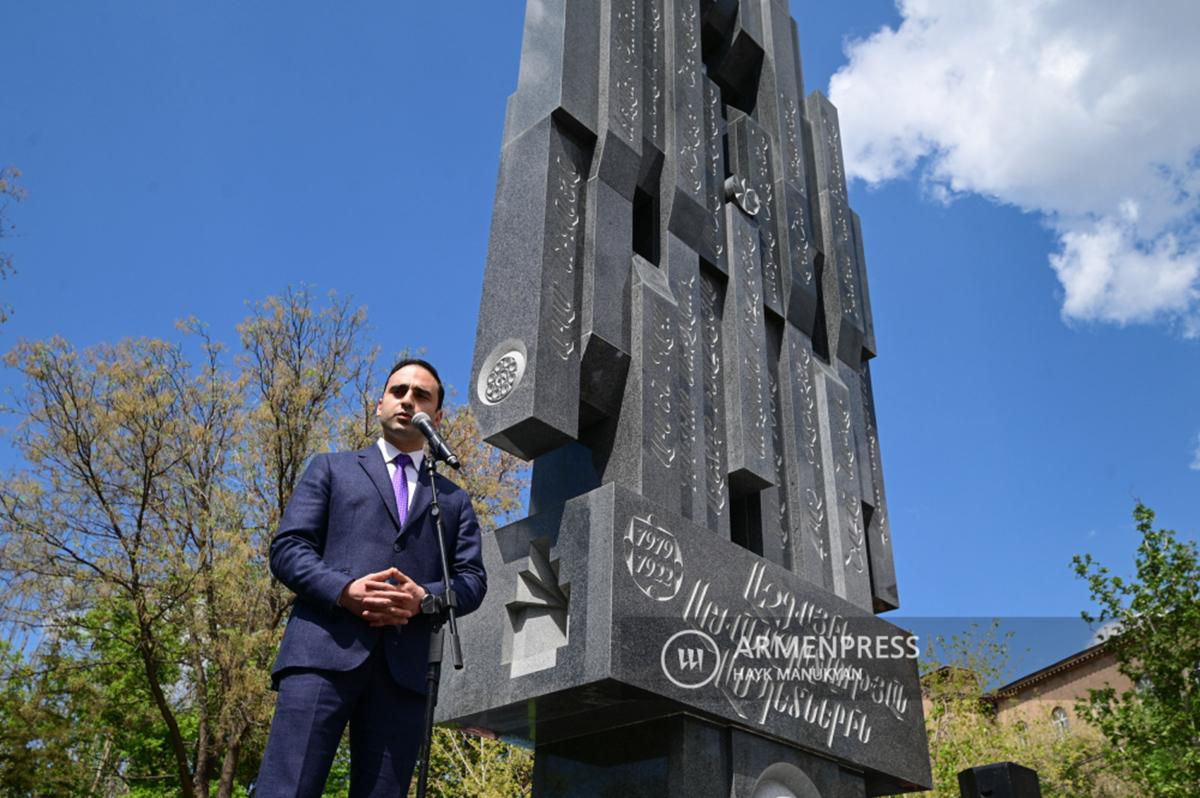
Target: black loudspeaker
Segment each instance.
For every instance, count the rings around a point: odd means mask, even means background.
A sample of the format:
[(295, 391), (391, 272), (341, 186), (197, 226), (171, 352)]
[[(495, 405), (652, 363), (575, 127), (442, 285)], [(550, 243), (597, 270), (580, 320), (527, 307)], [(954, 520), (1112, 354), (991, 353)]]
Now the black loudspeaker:
[(963, 770), (958, 775), (959, 787), (962, 798), (1041, 798), (1040, 784), (1036, 771), (1011, 762), (1003, 762)]

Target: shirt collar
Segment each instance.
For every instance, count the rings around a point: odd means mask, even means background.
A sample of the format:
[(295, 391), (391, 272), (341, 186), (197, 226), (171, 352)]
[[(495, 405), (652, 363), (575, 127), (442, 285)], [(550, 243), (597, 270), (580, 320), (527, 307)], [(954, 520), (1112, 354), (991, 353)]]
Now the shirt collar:
[[(402, 452), (381, 436), (377, 441), (378, 448), (381, 452), (385, 462), (391, 462)], [(423, 462), (424, 452), (423, 446), (421, 449), (411, 452), (406, 452), (412, 460), (413, 466), (419, 475)]]

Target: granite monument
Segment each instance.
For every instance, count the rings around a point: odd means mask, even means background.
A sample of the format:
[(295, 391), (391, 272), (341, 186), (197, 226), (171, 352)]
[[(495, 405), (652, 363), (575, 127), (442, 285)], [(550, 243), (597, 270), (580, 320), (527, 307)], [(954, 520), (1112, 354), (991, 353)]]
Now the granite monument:
[(533, 462), (529, 515), (484, 539), (490, 589), (484, 606), (461, 623), (467, 669), (445, 677), (438, 717), (526, 741), (536, 748), (534, 796), (866, 796), (928, 787), (931, 780), (912, 637), (876, 615), (899, 606), (869, 365), (876, 351), (859, 218), (849, 206), (836, 109), (818, 92), (804, 95), (796, 24), (782, 0), (528, 0), (518, 88), (509, 100), (469, 397), (487, 442)]

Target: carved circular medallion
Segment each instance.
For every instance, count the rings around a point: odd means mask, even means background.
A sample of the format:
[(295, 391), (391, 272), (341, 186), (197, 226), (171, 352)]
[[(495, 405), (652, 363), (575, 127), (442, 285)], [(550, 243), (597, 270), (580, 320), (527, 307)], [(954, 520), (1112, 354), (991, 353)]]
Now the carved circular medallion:
[(761, 202), (756, 192), (748, 180), (731, 175), (726, 181), (726, 193), (728, 198), (732, 198), (745, 213), (751, 216), (756, 216), (761, 209)]
[(761, 208), (761, 203), (755, 190), (750, 186), (743, 184), (744, 189), (736, 194), (735, 198), (740, 207), (749, 215), (756, 216), (759, 212)]
[(493, 367), (487, 376), (485, 397), (489, 402), (494, 403), (501, 401), (510, 394), (515, 384), (519, 366), (517, 358), (513, 352), (502, 357)]
[(487, 359), (480, 370), (477, 386), (478, 399), (486, 405), (495, 405), (505, 400), (519, 384), (525, 372), (526, 360), (524, 349), (519, 343), (510, 341), (502, 344)]

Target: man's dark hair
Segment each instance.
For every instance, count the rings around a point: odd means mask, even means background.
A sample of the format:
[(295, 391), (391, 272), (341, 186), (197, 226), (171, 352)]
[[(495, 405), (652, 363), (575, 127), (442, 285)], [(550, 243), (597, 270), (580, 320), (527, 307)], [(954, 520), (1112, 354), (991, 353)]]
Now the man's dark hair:
[(434, 378), (438, 386), (438, 394), (437, 409), (441, 409), (444, 403), (445, 391), (444, 386), (437, 371), (434, 366), (424, 359), (416, 358), (404, 358), (396, 363), (389, 372), (385, 381), (385, 388), (391, 376), (404, 367), (411, 365), (417, 365), (429, 372)]

